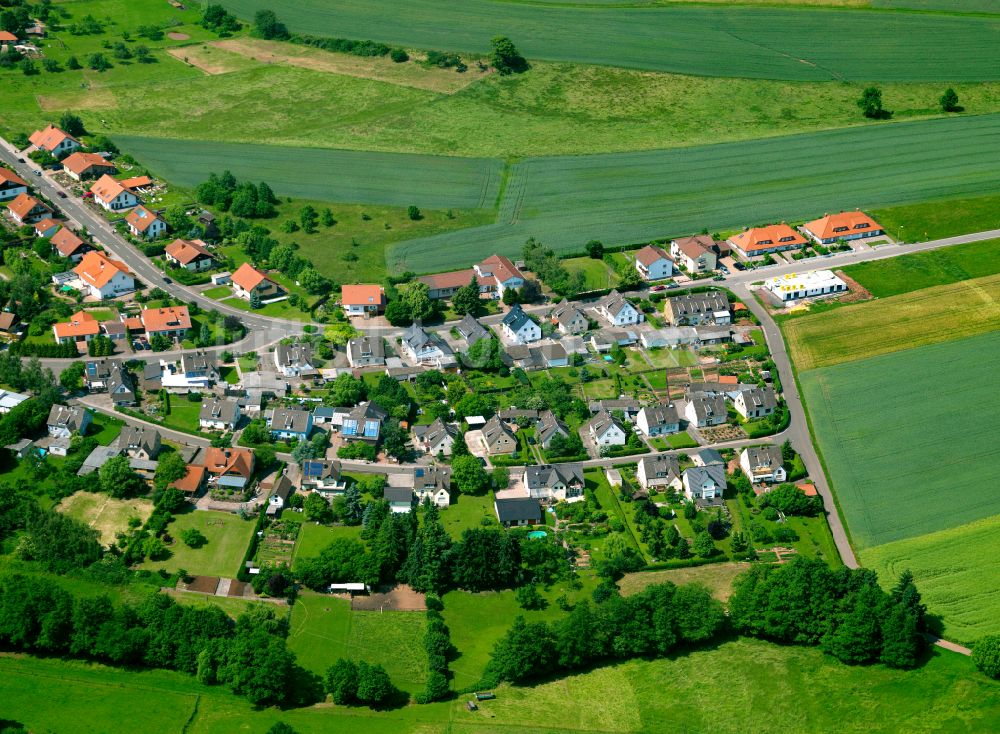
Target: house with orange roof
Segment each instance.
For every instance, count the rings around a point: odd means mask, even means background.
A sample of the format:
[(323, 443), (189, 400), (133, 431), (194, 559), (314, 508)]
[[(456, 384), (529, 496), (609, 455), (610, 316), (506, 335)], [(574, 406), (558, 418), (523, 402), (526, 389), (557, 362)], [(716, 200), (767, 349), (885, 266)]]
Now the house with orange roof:
[(81, 351), (86, 351), (87, 344), (101, 332), (100, 324), (95, 317), (83, 310), (73, 314), (68, 322), (57, 323), (52, 326), (55, 339), (58, 344), (76, 344)]
[(53, 247), (62, 257), (66, 257), (77, 263), (81, 260), (84, 254), (93, 249), (71, 230), (63, 225), (56, 233), (51, 236), (51, 243)]
[(659, 280), (671, 277), (674, 271), (674, 262), (665, 250), (657, 246), (648, 245), (635, 252), (635, 266), (641, 277), (645, 280)]
[(29, 137), (30, 142), (38, 149), (47, 151), (56, 158), (74, 151), (82, 147), (80, 142), (70, 135), (54, 125), (50, 124), (42, 130), (33, 132)]
[(885, 232), (881, 225), (863, 212), (857, 210), (850, 212), (842, 212), (835, 214), (828, 214), (819, 219), (806, 223), (802, 228), (809, 236), (819, 244), (826, 245), (833, 244), (842, 240), (851, 240), (882, 236)]
[(384, 312), (386, 304), (386, 296), (383, 288), (378, 285), (360, 284), (362, 285), (342, 285), (341, 305), (348, 316), (362, 316), (369, 317)]
[(764, 256), (772, 253), (789, 250), (799, 249), (808, 243), (807, 239), (800, 233), (785, 223), (761, 227), (750, 228), (728, 239), (732, 249), (745, 259)]
[(191, 320), (187, 306), (171, 306), (161, 308), (145, 309), (141, 312), (140, 316), (147, 339), (151, 339), (158, 334), (173, 339), (181, 340), (185, 337), (192, 326)]
[(82, 282), (86, 291), (95, 298), (102, 299), (113, 298), (135, 290), (135, 281), (125, 264), (107, 257), (103, 253), (92, 251), (85, 254), (80, 263), (74, 270)]
[(505, 290), (509, 288), (518, 289), (524, 285), (526, 279), (522, 272), (506, 257), (496, 254), (476, 265), (474, 269), (479, 276), (494, 281), (490, 291), (494, 298), (502, 298)]
[(190, 498), (194, 498), (200, 495), (204, 489), (207, 473), (206, 467), (198, 465), (187, 465), (185, 475), (169, 484), (168, 488), (176, 489), (182, 492)]
[(140, 191), (153, 185), (153, 179), (145, 175), (127, 178), (120, 181), (121, 185), (128, 190), (134, 192)]
[(62, 162), (63, 168), (68, 176), (78, 181), (88, 178), (96, 178), (103, 175), (116, 173), (116, 166), (99, 154), (77, 151), (64, 158)]
[(4, 30), (0, 30), (0, 47), (2, 47), (4, 52), (9, 44), (15, 44), (18, 40), (17, 36), (10, 32)]
[(262, 299), (278, 296), (283, 292), (276, 282), (270, 279), (263, 273), (248, 263), (243, 263), (231, 276), (230, 281), (236, 296), (249, 300), (254, 292)]
[(192, 240), (176, 239), (165, 247), (165, 260), (174, 266), (196, 272), (209, 269), (216, 263), (215, 257), (207, 248), (206, 243), (199, 239)]
[(205, 450), (204, 461), (204, 466), (208, 474), (210, 483), (220, 486), (241, 489), (249, 482), (252, 476), (255, 463), (255, 457), (252, 450), (243, 448), (218, 448), (210, 447)]
[(494, 289), (494, 282), (492, 278), (478, 275), (474, 269), (469, 268), (462, 270), (445, 272), (418, 277), (416, 280), (427, 285), (429, 298), (436, 300), (450, 298), (461, 288), (467, 286), (475, 277), (481, 296)]
[(130, 232), (134, 237), (145, 240), (152, 240), (165, 233), (167, 229), (166, 222), (155, 213), (140, 204), (126, 215), (125, 220)]
[(11, 170), (0, 166), (0, 201), (6, 201), (17, 197), (22, 194), (27, 194), (28, 190), (28, 184)]
[(691, 273), (701, 273), (715, 270), (717, 266), (717, 256), (714, 250), (715, 242), (710, 235), (696, 235), (688, 237), (680, 238), (671, 241), (671, 255)]
[(29, 194), (23, 193), (13, 200), (8, 206), (8, 211), (13, 219), (20, 225), (24, 225), (33, 223), (52, 215), (52, 210), (46, 205), (39, 200)]
[(48, 238), (53, 236), (59, 229), (62, 225), (62, 223), (50, 217), (48, 217), (39, 221), (34, 224), (34, 230), (37, 237), (42, 238)]
[(105, 174), (98, 179), (90, 188), (90, 192), (97, 203), (103, 208), (109, 211), (118, 211), (131, 208), (138, 204), (138, 199), (133, 193), (122, 186), (120, 182), (109, 175)]

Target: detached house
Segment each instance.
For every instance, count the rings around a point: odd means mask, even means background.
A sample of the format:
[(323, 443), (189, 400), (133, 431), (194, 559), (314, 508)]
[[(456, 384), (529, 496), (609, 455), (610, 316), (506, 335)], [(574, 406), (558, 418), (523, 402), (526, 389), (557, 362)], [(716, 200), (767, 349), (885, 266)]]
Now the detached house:
[(627, 434), (621, 423), (608, 411), (602, 410), (593, 417), (587, 425), (590, 434), (597, 447), (610, 446), (622, 446), (626, 444)]
[(276, 408), (265, 413), (265, 419), (273, 438), (280, 439), (306, 441), (313, 428), (313, 417), (311, 412), (302, 410), (283, 408)]
[(766, 417), (774, 413), (777, 407), (776, 396), (773, 389), (769, 387), (762, 388), (754, 387), (749, 389), (740, 391), (733, 400), (737, 412), (745, 419), (754, 419)]
[(526, 279), (519, 269), (506, 257), (499, 255), (494, 255), (473, 267), (476, 274), (487, 282), (492, 282), (488, 291), (491, 296), (498, 299), (502, 298), (506, 289), (520, 289), (524, 284)]
[(171, 306), (169, 307), (143, 310), (140, 315), (141, 322), (147, 339), (151, 339), (155, 336), (160, 335), (172, 339), (183, 340), (192, 327), (192, 323), (187, 306)]
[(161, 360), (160, 387), (172, 392), (183, 393), (196, 390), (201, 391), (210, 389), (220, 378), (215, 357), (203, 351), (196, 352), (184, 352), (181, 356), (179, 361)]
[(207, 270), (213, 267), (216, 261), (214, 255), (207, 249), (207, 245), (201, 240), (194, 240), (176, 239), (165, 247), (165, 260), (176, 267), (195, 272)]
[(668, 454), (659, 454), (652, 456), (647, 456), (640, 459), (637, 470), (637, 478), (641, 487), (647, 490), (654, 489), (659, 492), (668, 487), (680, 491), (683, 487), (682, 479), (678, 461), (676, 457)]
[(54, 250), (58, 252), (60, 256), (68, 258), (75, 263), (79, 263), (85, 254), (93, 249), (71, 230), (63, 226), (51, 236), (50, 240)]
[(282, 473), (275, 482), (268, 497), (268, 505), (266, 510), (266, 514), (271, 515), (277, 515), (287, 504), (290, 496), (294, 493), (294, 487), (291, 481), (285, 473)]
[(636, 418), (636, 426), (637, 430), (648, 437), (664, 435), (675, 433), (680, 430), (680, 423), (677, 410), (673, 403), (662, 403), (654, 406), (644, 406), (639, 412)]
[(502, 320), (502, 328), (507, 339), (517, 344), (527, 344), (541, 339), (541, 329), (523, 310), (519, 304), (515, 304)]
[(665, 299), (664, 314), (667, 320), (673, 325), (698, 325), (708, 323), (723, 325), (731, 324), (731, 317), (729, 303), (726, 294), (718, 291), (685, 295)]
[(306, 377), (318, 374), (312, 363), (314, 352), (312, 345), (304, 342), (295, 342), (291, 344), (277, 344), (274, 353), (274, 360), (277, 371), (286, 377)]
[(427, 426), (414, 426), (414, 434), (420, 447), (427, 453), (433, 455), (442, 454), (449, 457), (452, 452), (452, 447), (458, 435), (458, 429), (454, 426), (444, 422), (440, 417)]
[(234, 431), (239, 422), (242, 412), (239, 402), (233, 399), (225, 398), (214, 398), (202, 402), (199, 414), (199, 427), (207, 430)]
[(159, 432), (154, 429), (142, 426), (125, 425), (122, 430), (117, 441), (117, 447), (131, 458), (145, 460), (155, 460), (161, 449), (162, 444)]
[(0, 201), (6, 201), (17, 197), (28, 192), (28, 184), (11, 170), (0, 166)]
[(204, 460), (204, 466), (209, 476), (209, 481), (219, 486), (239, 489), (243, 489), (249, 482), (252, 476), (255, 463), (254, 453), (250, 449), (240, 448), (210, 448), (205, 449)]
[(484, 293), (488, 293), (493, 287), (492, 279), (479, 276), (473, 268), (421, 276), (415, 280), (428, 286), (428, 297), (437, 300), (450, 298), (460, 289), (470, 284), (475, 278), (481, 298)]
[(94, 178), (115, 173), (116, 167), (100, 155), (92, 153), (78, 151), (71, 154), (61, 161), (66, 174), (75, 180), (80, 181), (86, 178)]
[(413, 485), (413, 492), (420, 503), (427, 499), (434, 505), (440, 508), (447, 508), (450, 504), (451, 472), (450, 467), (415, 467), (413, 471), (412, 479)]
[(785, 223), (748, 229), (727, 239), (730, 245), (743, 259), (749, 259), (777, 252), (802, 248), (808, 242), (804, 236)]
[(33, 132), (29, 137), (30, 143), (40, 150), (45, 150), (57, 158), (74, 151), (82, 147), (80, 142), (70, 135), (54, 125), (50, 124), (42, 130)]
[(564, 438), (568, 438), (569, 434), (568, 428), (563, 422), (559, 420), (551, 410), (544, 410), (539, 416), (535, 426), (535, 437), (537, 442), (545, 449), (549, 448), (554, 437), (560, 435)]
[(722, 498), (726, 487), (725, 466), (720, 464), (712, 464), (707, 466), (689, 468), (684, 471), (682, 479), (684, 491), (687, 497), (693, 500), (709, 501), (718, 498)]
[(552, 502), (561, 501), (574, 501), (583, 498), (585, 485), (582, 464), (557, 464), (551, 465), (529, 466), (525, 467), (523, 482), (525, 488), (532, 499)]
[(166, 232), (167, 225), (158, 215), (141, 205), (139, 205), (126, 215), (125, 219), (129, 230), (133, 236), (140, 239), (149, 240), (155, 239)]
[(105, 174), (98, 179), (90, 188), (90, 192), (93, 196), (94, 201), (104, 209), (110, 211), (118, 211), (135, 207), (138, 203), (138, 198), (118, 181), (109, 175)]
[(885, 231), (880, 224), (863, 212), (858, 210), (851, 212), (841, 212), (837, 214), (828, 214), (819, 219), (806, 223), (802, 228), (810, 238), (823, 245), (830, 245), (842, 240), (848, 241), (885, 235)]
[(385, 364), (385, 347), (382, 337), (365, 336), (350, 339), (347, 344), (347, 355), (350, 366), (354, 368), (373, 366), (381, 366)]
[(341, 462), (334, 460), (309, 459), (302, 462), (301, 467), (301, 489), (306, 490), (313, 490), (327, 498), (341, 494), (346, 490), (347, 482), (342, 473)]
[(688, 272), (695, 274), (715, 270), (717, 266), (717, 257), (714, 251), (715, 242), (710, 235), (696, 235), (689, 237), (681, 238), (671, 241), (671, 253), (678, 262), (684, 265)]
[(70, 438), (72, 434), (77, 433), (82, 436), (86, 435), (86, 431), (92, 421), (92, 414), (86, 409), (80, 406), (70, 406), (55, 404), (51, 409), (47, 421), (48, 435), (54, 438)]
[(283, 291), (275, 282), (248, 263), (244, 263), (231, 275), (231, 282), (235, 295), (245, 299), (249, 301), (254, 293), (263, 300), (279, 296)]
[(86, 253), (74, 270), (91, 296), (101, 300), (114, 298), (135, 291), (135, 280), (124, 263), (108, 258), (102, 253), (95, 251)]
[(24, 225), (31, 224), (51, 216), (52, 210), (46, 205), (36, 198), (26, 193), (21, 193), (9, 204), (7, 210), (14, 221), (19, 225)]
[(689, 393), (686, 397), (687, 404), (685, 410), (685, 418), (692, 424), (699, 428), (715, 426), (723, 424), (727, 421), (728, 416), (725, 398), (722, 394), (712, 395), (705, 393)]
[(406, 487), (386, 486), (383, 491), (383, 497), (388, 503), (391, 512), (399, 514), (412, 512), (413, 506), (413, 489)]
[(498, 416), (494, 415), (481, 430), (483, 443), (489, 455), (503, 455), (515, 453), (518, 449), (517, 437)]
[(466, 314), (460, 322), (454, 327), (460, 336), (464, 338), (469, 348), (482, 339), (487, 338), (492, 338), (490, 332), (477, 320), (470, 314)]
[(559, 332), (563, 334), (578, 334), (586, 332), (589, 327), (589, 321), (583, 312), (564, 298), (552, 311), (549, 317), (551, 321), (556, 327)]
[(369, 317), (384, 313), (386, 305), (386, 298), (384, 290), (380, 285), (346, 285), (342, 286), (341, 301), (342, 308), (348, 316), (362, 316)]
[(403, 333), (401, 337), (400, 346), (402, 353), (417, 364), (428, 365), (434, 365), (440, 367), (455, 365), (454, 353), (445, 341), (435, 333), (428, 332), (415, 322), (409, 326)]
[(340, 431), (345, 440), (357, 440), (373, 442), (377, 442), (380, 437), (382, 424), (388, 417), (388, 413), (378, 405), (367, 401), (358, 405), (343, 417), (340, 427)]
[(497, 518), (503, 527), (522, 526), (531, 526), (539, 524), (542, 518), (541, 506), (539, 501), (530, 497), (495, 499), (494, 505)]
[(645, 320), (643, 315), (621, 294), (617, 290), (613, 290), (606, 298), (599, 302), (596, 308), (597, 313), (601, 316), (610, 324), (618, 327), (637, 324)]
[(80, 311), (73, 314), (68, 322), (60, 322), (52, 325), (55, 341), (59, 344), (76, 344), (80, 351), (86, 351), (86, 345), (101, 332), (100, 324), (95, 317), (84, 311)]
[(765, 446), (749, 447), (743, 450), (740, 455), (740, 467), (752, 483), (783, 483), (787, 478), (787, 474), (783, 466), (783, 459), (780, 447), (770, 445)]
[(648, 281), (665, 279), (673, 276), (674, 262), (662, 248), (652, 245), (648, 245), (635, 252), (635, 266), (641, 277)]

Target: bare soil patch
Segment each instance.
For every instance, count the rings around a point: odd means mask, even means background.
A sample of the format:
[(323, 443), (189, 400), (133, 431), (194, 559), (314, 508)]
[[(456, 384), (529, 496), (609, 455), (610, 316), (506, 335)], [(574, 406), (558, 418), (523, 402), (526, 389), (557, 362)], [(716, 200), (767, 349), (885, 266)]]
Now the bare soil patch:
[(220, 577), (208, 576), (194, 576), (191, 582), (186, 584), (182, 581), (178, 583), (178, 589), (214, 595), (219, 585)]
[(134, 517), (144, 522), (152, 515), (153, 506), (150, 501), (141, 499), (125, 500), (114, 499), (104, 494), (79, 491), (61, 501), (57, 509), (97, 530), (100, 536), (100, 541), (106, 546), (114, 543), (117, 533), (127, 530), (129, 519)]
[(167, 53), (182, 62), (198, 69), (209, 75), (217, 75), (239, 70), (246, 67), (238, 57), (234, 57), (229, 54), (213, 52), (213, 48), (203, 45), (167, 49)]
[(415, 591), (407, 585), (402, 584), (391, 588), (381, 588), (377, 591), (367, 596), (357, 596), (352, 598), (351, 607), (353, 611), (426, 611), (425, 595)]
[(177, 32), (170, 32), (166, 34), (169, 39), (179, 41), (188, 40), (191, 38), (188, 34)]

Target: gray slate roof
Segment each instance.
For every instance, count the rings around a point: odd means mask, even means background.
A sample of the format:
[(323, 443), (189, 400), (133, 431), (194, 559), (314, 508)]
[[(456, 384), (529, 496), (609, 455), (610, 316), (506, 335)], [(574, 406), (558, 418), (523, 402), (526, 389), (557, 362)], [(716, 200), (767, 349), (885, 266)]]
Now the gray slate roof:
[(584, 478), (582, 465), (574, 463), (549, 465), (531, 466), (525, 467), (525, 485), (530, 489), (551, 488), (560, 482), (568, 486), (577, 485), (583, 486)]
[(212, 400), (207, 400), (203, 402), (199, 413), (199, 420), (216, 421), (220, 421), (228, 424), (234, 422), (239, 406), (238, 401), (231, 399), (222, 399), (216, 398)]
[(504, 317), (502, 323), (516, 333), (527, 323), (532, 320), (523, 310), (519, 304), (515, 304), (511, 309)]
[(538, 500), (530, 498), (495, 499), (495, 507), (498, 518), (501, 523), (513, 523), (521, 521), (529, 521), (533, 520), (537, 522), (541, 520), (541, 506)]
[(276, 408), (272, 411), (268, 411), (268, 426), (273, 431), (283, 431), (299, 433), (305, 433), (308, 428), (311, 415), (308, 411), (284, 408)]
[(492, 334), (470, 314), (466, 314), (460, 322), (455, 327), (458, 332), (467, 342), (470, 347), (474, 344), (484, 338), (489, 338)]

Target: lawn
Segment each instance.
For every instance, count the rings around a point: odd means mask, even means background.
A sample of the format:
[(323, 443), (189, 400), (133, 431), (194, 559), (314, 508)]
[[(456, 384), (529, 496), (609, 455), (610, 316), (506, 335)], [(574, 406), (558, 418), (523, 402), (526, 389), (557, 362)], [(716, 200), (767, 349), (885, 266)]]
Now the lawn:
[(130, 518), (137, 518), (144, 523), (152, 513), (153, 505), (151, 501), (140, 499), (123, 500), (111, 498), (108, 494), (79, 491), (62, 500), (56, 508), (61, 512), (100, 531), (100, 542), (106, 546), (114, 545), (117, 532), (127, 532)]
[[(892, 297), (848, 306), (788, 320), (782, 326), (796, 369), (803, 371), (859, 360), (921, 346), (970, 337), (997, 329), (1000, 325), (1000, 274), (921, 290)], [(949, 374), (938, 373), (939, 380), (951, 379), (955, 376), (949, 364)]]
[(227, 298), (233, 295), (232, 289), (228, 286), (217, 286), (204, 290), (202, 293), (205, 297), (218, 300)]
[(202, 401), (193, 402), (184, 395), (172, 395), (170, 399), (170, 414), (161, 418), (162, 424), (166, 427), (190, 433), (200, 433), (199, 415), (202, 405)]
[(253, 372), (257, 371), (258, 358), (254, 356), (241, 355), (237, 358), (240, 370), (245, 373), (248, 372)]
[[(168, 531), (175, 541), (170, 547), (171, 558), (161, 561), (146, 560), (138, 567), (153, 570), (164, 568), (172, 572), (184, 568), (189, 574), (235, 578), (253, 532), (254, 524), (229, 513), (212, 511), (193, 510), (176, 516)], [(180, 534), (188, 528), (197, 528), (207, 539), (207, 543), (198, 549), (191, 549), (180, 540)]]
[[(443, 525), (450, 535), (457, 540), (465, 529), (480, 527), (497, 524), (492, 492), (479, 496), (461, 494), (456, 492), (453, 496), (453, 502), (448, 508), (441, 511), (440, 518)], [(518, 469), (510, 468), (510, 473), (514, 475)], [(484, 519), (490, 521), (484, 524)]]
[(426, 615), (420, 612), (369, 612), (351, 611), (349, 601), (330, 596), (304, 592), (293, 605), (289, 646), (296, 654), (299, 663), (308, 670), (321, 675), (340, 657), (382, 664), (396, 686), (412, 694), (419, 693), (426, 681), (426, 654), (421, 643), (426, 624)]
[(293, 563), (299, 559), (312, 557), (317, 555), (334, 540), (339, 538), (358, 539), (361, 531), (361, 526), (325, 526), (303, 521), (293, 553)]
[(94, 438), (99, 445), (108, 446), (118, 438), (124, 424), (122, 420), (99, 413), (92, 410), (93, 419), (87, 430), (88, 436)]
[(908, 569), (913, 572), (917, 585), (930, 612), (942, 616), (944, 623), (944, 637), (969, 643), (986, 634), (1000, 634), (1000, 566), (995, 562), (1000, 555), (1000, 516), (993, 516), (982, 520), (941, 531), (865, 549), (861, 554), (863, 564), (876, 570), (885, 586), (890, 587), (901, 572)]
[(563, 260), (562, 265), (571, 273), (582, 272), (584, 276), (584, 289), (588, 291), (605, 289), (613, 287), (618, 283), (618, 277), (604, 261), (587, 257), (578, 257)]
[(697, 364), (697, 355), (691, 351), (686, 349), (653, 348), (645, 351), (648, 357), (655, 367), (661, 368), (680, 367), (692, 366)]
[(731, 594), (733, 581), (740, 574), (748, 570), (749, 563), (714, 563), (700, 566), (632, 573), (626, 575), (619, 583), (622, 593), (627, 596), (641, 591), (650, 585), (671, 582), (678, 585), (693, 583), (701, 584), (710, 590), (715, 597), (725, 602)]
[[(897, 13), (889, 24), (883, 15), (863, 11), (733, 7), (719, 8), (670, 6), (658, 8), (553, 6), (483, 0), (470, 0), (457, 8), (443, 0), (416, 0), (401, 6), (388, 0), (347, 0), (334, 8), (322, 0), (302, 0), (293, 7), (283, 7), (280, 17), (292, 31), (352, 38), (369, 38), (410, 47), (488, 53), (488, 41), (501, 27), (527, 57), (676, 72), (707, 76), (802, 80), (975, 81), (1000, 78), (995, 52), (998, 31), (985, 19)], [(230, 9), (246, 19), (268, 5), (265, 0), (233, 0)], [(879, 44), (869, 43), (872, 26), (879, 28)], [(841, 40), (835, 44), (825, 42), (832, 36)]]
[(680, 449), (697, 447), (698, 443), (693, 439), (687, 431), (683, 431), (678, 433), (669, 435), (665, 437), (667, 441), (672, 449)]
[(1000, 449), (995, 438), (1000, 430), (1000, 393), (982, 387), (992, 383), (1000, 353), (1000, 331), (975, 337), (931, 345), (801, 373), (800, 380), (814, 433), (855, 547), (859, 550), (965, 524), (1000, 513), (1000, 496), (986, 479), (1000, 470)]

